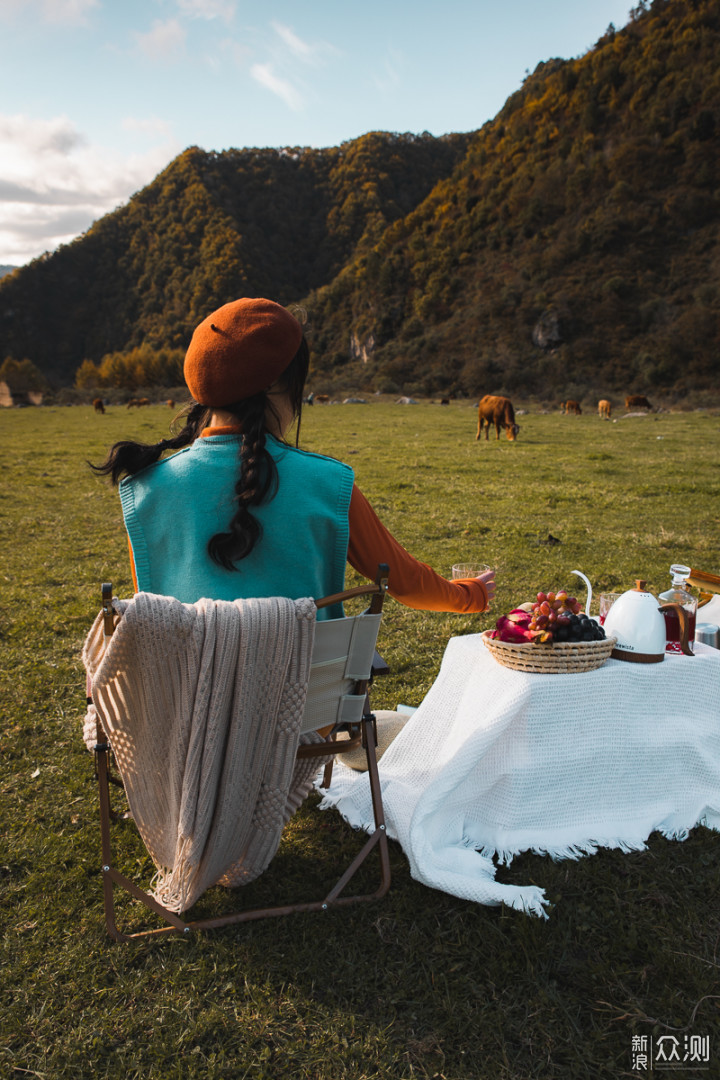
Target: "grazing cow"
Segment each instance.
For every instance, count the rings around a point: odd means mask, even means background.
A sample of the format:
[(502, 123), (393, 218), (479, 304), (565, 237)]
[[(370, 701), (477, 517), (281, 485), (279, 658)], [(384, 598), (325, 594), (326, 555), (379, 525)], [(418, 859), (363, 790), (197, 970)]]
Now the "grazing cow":
[(598, 402), (598, 414), (601, 419), (610, 419), (612, 409), (611, 402), (605, 399), (603, 399)]
[(329, 395), (325, 394), (316, 394), (313, 400), (319, 404), (328, 404), (330, 400)]
[(649, 410), (653, 408), (645, 396), (637, 395), (628, 395), (625, 400), (625, 409), (638, 408), (643, 408)]
[(440, 404), (446, 406), (450, 404), (450, 402), (448, 398), (442, 398)]
[(93, 407), (95, 412), (104, 414), (105, 410), (103, 401), (99, 398), (93, 399)]
[(565, 414), (582, 415), (581, 405), (577, 401), (569, 400), (561, 404), (562, 410)]
[(490, 424), (494, 424), (496, 431), (496, 439), (499, 439), (500, 427), (505, 428), (508, 440), (514, 441), (519, 432), (519, 427), (515, 422), (514, 410), (511, 401), (507, 398), (502, 396), (486, 395), (480, 400), (478, 407), (478, 425), (476, 441), (480, 439), (484, 424), (486, 442), (489, 437)]
[(135, 407), (150, 406), (150, 401), (146, 398), (131, 398), (127, 404), (127, 408)]
[(168, 399), (166, 403), (169, 408), (174, 409), (175, 407), (175, 403), (173, 399)]

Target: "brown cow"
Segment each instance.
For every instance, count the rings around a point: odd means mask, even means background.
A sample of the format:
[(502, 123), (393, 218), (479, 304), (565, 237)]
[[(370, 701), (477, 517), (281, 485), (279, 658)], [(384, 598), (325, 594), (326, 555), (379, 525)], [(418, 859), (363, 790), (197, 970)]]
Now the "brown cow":
[(649, 410), (653, 408), (645, 396), (637, 395), (628, 395), (625, 400), (625, 409), (638, 408), (643, 408)]
[(598, 414), (601, 419), (610, 419), (612, 409), (611, 402), (606, 399), (603, 399), (598, 402)]
[(330, 399), (329, 395), (325, 394), (318, 394), (314, 396), (314, 402), (321, 404), (325, 404), (329, 403)]
[(99, 398), (93, 399), (93, 407), (96, 412), (104, 414), (105, 410), (103, 401)]
[(494, 424), (496, 431), (496, 439), (499, 439), (500, 427), (506, 428), (507, 439), (513, 442), (519, 432), (519, 427), (515, 422), (514, 410), (511, 402), (507, 397), (490, 395), (485, 395), (480, 401), (478, 407), (478, 425), (476, 441), (480, 439), (484, 424), (486, 425), (485, 432), (486, 442), (489, 437), (490, 425)]
[(169, 408), (174, 409), (175, 405), (175, 403), (173, 399), (168, 399), (166, 403)]
[(135, 407), (150, 406), (150, 401), (146, 398), (131, 398), (127, 404), (127, 408)]
[(581, 405), (577, 401), (569, 400), (561, 404), (562, 411), (566, 414), (582, 415)]

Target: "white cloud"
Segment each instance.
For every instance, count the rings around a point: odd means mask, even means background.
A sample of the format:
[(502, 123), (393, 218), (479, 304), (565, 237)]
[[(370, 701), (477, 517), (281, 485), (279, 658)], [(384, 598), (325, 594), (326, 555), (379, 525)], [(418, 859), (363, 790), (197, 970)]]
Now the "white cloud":
[[(273, 19), (270, 24), (275, 36), (266, 44), (271, 58), (262, 63), (256, 62), (250, 68), (251, 77), (262, 86), (281, 99), (295, 113), (303, 110), (308, 94), (312, 99), (312, 90), (299, 75), (298, 61), (314, 67), (321, 65), (328, 56), (334, 57), (340, 54), (335, 47), (325, 42), (310, 44), (301, 39), (292, 28)], [(238, 64), (244, 57), (238, 56)], [(278, 75), (278, 69), (284, 73)]]
[(165, 21), (155, 20), (151, 29), (145, 33), (136, 33), (137, 44), (141, 51), (153, 60), (170, 61), (180, 58), (183, 54), (187, 35), (186, 31), (176, 19), (170, 19)]
[(101, 6), (99, 0), (0, 0), (0, 15), (11, 16), (21, 12), (26, 15), (29, 9), (39, 9), (40, 16), (49, 23), (64, 23), (81, 24), (87, 22), (87, 13)]
[(229, 23), (233, 19), (235, 12), (235, 3), (230, 0), (176, 0), (178, 8), (181, 14), (190, 17), (209, 19), (220, 18)]
[(302, 96), (290, 82), (275, 74), (272, 63), (262, 64), (257, 63), (251, 66), (250, 72), (253, 78), (261, 85), (279, 97), (294, 111), (301, 111), (303, 106)]
[(84, 22), (89, 11), (100, 7), (99, 0), (42, 0), (42, 6), (45, 16), (49, 21), (58, 23), (63, 22)]
[(402, 70), (405, 65), (405, 58), (403, 54), (395, 50), (390, 50), (387, 55), (383, 63), (383, 67), (381, 72), (375, 72), (373, 76), (373, 80), (377, 88), (382, 92), (386, 94), (392, 93), (400, 84), (402, 80)]
[(271, 26), (275, 33), (293, 56), (313, 65), (321, 63), (326, 56), (336, 56), (340, 53), (334, 46), (326, 42), (321, 42), (310, 44), (301, 39), (292, 28), (275, 20), (271, 20)]
[(40, 164), (50, 158), (60, 161), (85, 144), (85, 137), (75, 128), (67, 117), (59, 116), (49, 121), (33, 120), (21, 115), (0, 115), (0, 159), (3, 178), (20, 178), (26, 175), (27, 162), (32, 160)]
[(19, 115), (0, 115), (0, 264), (20, 264), (73, 238), (152, 180), (181, 148), (168, 137), (167, 130), (155, 119), (130, 121), (130, 127), (143, 133), (155, 132), (155, 143), (142, 152), (123, 155), (106, 147), (94, 145), (63, 115), (46, 121)]
[(172, 137), (172, 127), (168, 122), (158, 117), (124, 117), (121, 122), (121, 126), (123, 130), (131, 132), (137, 132), (148, 136), (168, 138)]
[(305, 60), (311, 60), (314, 51), (313, 47), (301, 40), (290, 27), (272, 20), (271, 25), (277, 34), (293, 54)]

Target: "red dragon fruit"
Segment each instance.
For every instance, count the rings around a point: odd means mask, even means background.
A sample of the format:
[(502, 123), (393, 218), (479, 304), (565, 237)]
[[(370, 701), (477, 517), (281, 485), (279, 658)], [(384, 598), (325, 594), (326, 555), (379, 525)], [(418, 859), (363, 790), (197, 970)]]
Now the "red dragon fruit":
[(495, 639), (510, 643), (547, 642), (552, 639), (551, 634), (544, 630), (530, 630), (531, 613), (517, 607), (505, 615), (499, 617), (496, 623), (496, 627), (491, 636)]

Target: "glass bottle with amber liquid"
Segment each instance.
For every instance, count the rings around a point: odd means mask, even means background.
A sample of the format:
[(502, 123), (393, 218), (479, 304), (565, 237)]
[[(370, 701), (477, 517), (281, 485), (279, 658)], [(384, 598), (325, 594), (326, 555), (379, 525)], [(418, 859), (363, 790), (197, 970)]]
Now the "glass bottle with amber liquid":
[[(685, 608), (688, 618), (688, 640), (689, 646), (692, 650), (695, 636), (697, 604), (697, 600), (687, 589), (687, 579), (691, 572), (691, 567), (679, 564), (673, 564), (670, 568), (672, 580), (672, 587), (658, 596), (660, 604), (671, 603), (681, 604)], [(673, 652), (680, 652), (680, 619), (675, 611), (663, 611), (666, 627), (666, 651)]]

